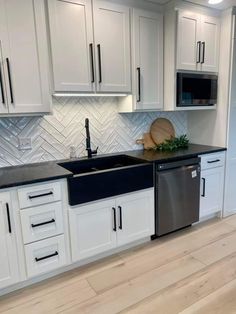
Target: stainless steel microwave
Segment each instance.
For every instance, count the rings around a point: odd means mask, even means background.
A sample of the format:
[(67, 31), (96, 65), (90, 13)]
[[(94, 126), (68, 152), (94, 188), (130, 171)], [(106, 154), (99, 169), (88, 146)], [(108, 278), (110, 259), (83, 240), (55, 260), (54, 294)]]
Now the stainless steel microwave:
[(177, 107), (181, 107), (214, 106), (217, 104), (217, 94), (218, 80), (218, 76), (214, 75), (204, 74), (195, 74), (191, 73), (177, 72)]

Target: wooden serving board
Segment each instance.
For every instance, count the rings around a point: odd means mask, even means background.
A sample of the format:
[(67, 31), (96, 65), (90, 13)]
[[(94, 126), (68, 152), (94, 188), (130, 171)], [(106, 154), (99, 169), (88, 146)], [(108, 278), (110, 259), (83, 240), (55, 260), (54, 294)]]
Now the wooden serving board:
[(163, 143), (164, 141), (172, 138), (175, 137), (175, 130), (172, 123), (167, 119), (163, 118), (157, 118), (152, 124), (150, 130), (150, 132), (152, 139), (157, 145)]
[(142, 144), (144, 147), (144, 149), (150, 149), (155, 148), (156, 145), (152, 139), (151, 134), (149, 133), (144, 133), (143, 138), (144, 139), (139, 139), (135, 142), (138, 144)]

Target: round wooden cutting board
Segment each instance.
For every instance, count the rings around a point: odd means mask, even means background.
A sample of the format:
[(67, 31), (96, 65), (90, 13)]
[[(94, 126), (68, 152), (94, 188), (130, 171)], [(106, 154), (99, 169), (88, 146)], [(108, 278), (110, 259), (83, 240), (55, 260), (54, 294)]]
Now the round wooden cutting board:
[(150, 130), (151, 136), (153, 140), (157, 145), (163, 143), (165, 140), (170, 139), (173, 137), (175, 137), (175, 130), (172, 124), (168, 119), (162, 118), (157, 118), (152, 124)]

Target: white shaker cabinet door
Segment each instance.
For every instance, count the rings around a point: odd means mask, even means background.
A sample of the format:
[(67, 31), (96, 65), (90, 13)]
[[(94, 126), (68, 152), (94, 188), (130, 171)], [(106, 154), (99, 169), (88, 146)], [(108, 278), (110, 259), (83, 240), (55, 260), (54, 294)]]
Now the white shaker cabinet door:
[(19, 274), (17, 258), (16, 239), (14, 224), (13, 215), (11, 205), (10, 194), (6, 193), (1, 193), (0, 196), (0, 256), (0, 289), (4, 288), (15, 283), (19, 280)]
[(131, 67), (130, 62), (131, 58), (130, 53), (130, 11), (128, 7), (104, 1), (98, 0), (94, 2), (94, 23), (95, 45), (95, 50), (97, 69), (97, 92), (131, 92)]
[(177, 42), (177, 70), (191, 70), (195, 71), (198, 70), (198, 65), (200, 65), (201, 57), (201, 16), (193, 12), (185, 11), (178, 11), (178, 22), (177, 27), (178, 31)]
[(136, 96), (135, 107), (136, 110), (157, 110), (163, 108), (163, 16), (160, 14), (152, 12), (140, 10), (133, 10), (133, 24), (134, 42), (133, 46), (134, 66), (134, 88)]
[(0, 2), (1, 13), (2, 19), (0, 23), (0, 34), (2, 58), (2, 64), (4, 68), (5, 89), (9, 113), (32, 113), (49, 112), (51, 102), (49, 85), (48, 54), (46, 33), (45, 9), (43, 0), (6, 0)]
[(202, 20), (201, 26), (202, 28), (201, 32), (202, 34), (202, 58), (201, 63), (202, 71), (211, 72), (218, 72), (219, 53), (220, 31), (220, 22), (219, 18), (212, 17), (203, 15), (201, 18)]
[(91, 0), (49, 0), (48, 3), (49, 19), (52, 62), (52, 72), (54, 88), (54, 92), (91, 92), (95, 90), (94, 50), (93, 39), (92, 16), (92, 9)]

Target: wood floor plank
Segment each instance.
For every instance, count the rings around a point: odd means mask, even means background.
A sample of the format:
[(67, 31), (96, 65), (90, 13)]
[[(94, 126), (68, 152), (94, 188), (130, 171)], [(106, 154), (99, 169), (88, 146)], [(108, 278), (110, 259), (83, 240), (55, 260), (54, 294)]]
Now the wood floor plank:
[(145, 273), (163, 265), (173, 260), (184, 256), (202, 247), (220, 239), (225, 236), (233, 233), (236, 239), (236, 234), (235, 230), (223, 223), (219, 223), (217, 228), (213, 227), (206, 228), (205, 232), (195, 232), (191, 234), (179, 236), (177, 238), (171, 239), (163, 244), (158, 243), (147, 248), (146, 252), (142, 249), (142, 253), (138, 255), (138, 252), (134, 253), (136, 257), (135, 259), (127, 258), (122, 257), (125, 261), (125, 262), (103, 271), (87, 277), (88, 281), (95, 291), (98, 293), (105, 291)]
[(198, 271), (204, 267), (204, 265), (190, 256), (186, 256), (161, 267), (158, 268), (151, 271), (117, 287), (107, 291), (97, 296), (86, 302), (80, 304), (62, 313), (67, 314), (83, 313), (96, 314), (113, 314), (118, 313), (128, 307), (140, 301), (156, 292), (161, 290), (182, 279)]
[(209, 265), (235, 252), (236, 252), (236, 233), (234, 233), (224, 238), (206, 246), (190, 254), (194, 257), (202, 262), (207, 265)]
[(180, 312), (180, 314), (235, 314), (236, 312), (236, 280), (233, 280), (233, 281), (229, 283), (220, 289), (201, 300), (185, 310)]
[(122, 312), (124, 314), (155, 314), (160, 313), (171, 314), (175, 314), (179, 313), (188, 307), (224, 286), (233, 280), (236, 280), (236, 252), (234, 254), (219, 262), (202, 270), (195, 274), (183, 280), (160, 292), (153, 295), (145, 300)]

